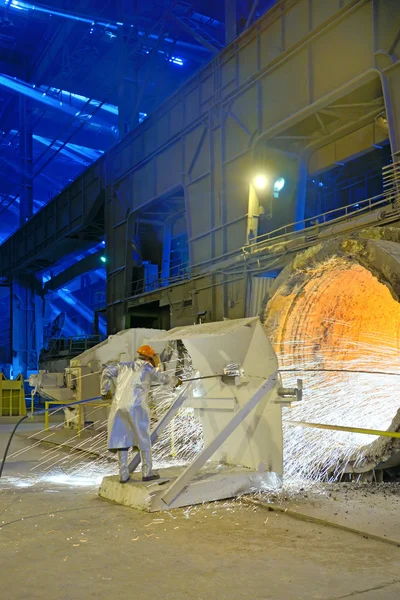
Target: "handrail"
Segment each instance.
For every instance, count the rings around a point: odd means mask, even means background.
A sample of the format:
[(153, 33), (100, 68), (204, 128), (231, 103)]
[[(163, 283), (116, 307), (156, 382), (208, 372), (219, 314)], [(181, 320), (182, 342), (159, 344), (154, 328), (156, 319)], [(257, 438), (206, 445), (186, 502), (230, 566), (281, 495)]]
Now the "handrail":
[[(334, 209), (305, 219), (288, 224), (279, 228), (256, 237), (252, 243), (246, 246), (253, 246), (257, 241), (255, 240), (263, 241), (267, 239), (280, 237), (278, 232), (286, 231), (290, 228), (294, 229), (290, 233), (297, 232), (306, 229), (306, 224), (309, 223), (312, 227), (317, 220), (319, 226), (328, 222), (328, 217), (331, 216), (334, 218), (329, 219), (329, 224), (331, 224), (334, 220), (346, 218), (349, 214), (350, 210), (353, 209), (359, 214), (362, 212), (380, 205), (385, 205), (392, 200), (383, 194), (383, 193), (376, 196)], [(333, 215), (344, 211), (345, 214), (335, 218)], [(367, 205), (361, 208), (361, 204), (365, 204)], [(296, 229), (300, 225), (304, 226), (301, 228)], [(350, 216), (354, 216), (353, 212)]]
[(88, 335), (84, 335), (68, 337), (52, 338), (49, 341), (49, 348), (42, 348), (42, 356), (48, 358), (55, 356), (61, 351), (68, 351), (70, 355), (71, 355), (77, 351), (87, 350), (105, 340), (105, 336), (97, 334), (92, 334)]

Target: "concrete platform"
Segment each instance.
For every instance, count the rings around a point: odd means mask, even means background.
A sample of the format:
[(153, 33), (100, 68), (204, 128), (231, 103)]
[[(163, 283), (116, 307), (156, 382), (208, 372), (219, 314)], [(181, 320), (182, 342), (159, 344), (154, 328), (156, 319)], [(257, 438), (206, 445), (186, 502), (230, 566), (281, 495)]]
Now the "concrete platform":
[(160, 480), (145, 483), (141, 481), (141, 473), (133, 473), (130, 480), (124, 484), (120, 484), (118, 476), (108, 476), (104, 478), (99, 489), (99, 497), (133, 508), (153, 512), (199, 504), (206, 502), (238, 497), (244, 494), (249, 494), (262, 489), (266, 485), (270, 486), (276, 475), (269, 473), (260, 473), (247, 469), (210, 464), (206, 469), (202, 469), (193, 480), (173, 502), (168, 505), (162, 499), (164, 495), (183, 471), (185, 467), (172, 467), (159, 470)]

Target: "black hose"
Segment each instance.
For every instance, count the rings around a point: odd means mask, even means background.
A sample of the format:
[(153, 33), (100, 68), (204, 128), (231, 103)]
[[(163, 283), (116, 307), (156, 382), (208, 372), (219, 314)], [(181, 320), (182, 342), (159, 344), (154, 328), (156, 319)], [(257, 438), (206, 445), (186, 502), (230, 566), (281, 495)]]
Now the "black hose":
[(10, 445), (14, 435), (18, 427), (29, 415), (25, 415), (17, 422), (10, 436), (7, 444), (5, 450), (0, 468), (0, 478), (1, 478), (3, 470), (7, 456)]
[(220, 374), (213, 374), (215, 375), (210, 375), (206, 376), (191, 378), (182, 380), (182, 383), (197, 381), (213, 378), (217, 378), (223, 376)]
[(55, 413), (62, 408), (66, 408), (72, 406), (81, 404), (100, 399), (102, 396), (98, 396), (86, 400), (73, 402), (68, 404), (63, 405), (59, 405), (57, 409), (53, 410), (49, 408), (48, 409), (44, 409), (30, 413), (22, 417), (16, 424), (11, 434), (7, 444), (5, 450), (1, 464), (0, 469), (0, 478), (1, 478), (10, 446), (14, 435), (19, 425), (26, 419), (31, 416), (36, 415), (44, 414), (51, 410)]

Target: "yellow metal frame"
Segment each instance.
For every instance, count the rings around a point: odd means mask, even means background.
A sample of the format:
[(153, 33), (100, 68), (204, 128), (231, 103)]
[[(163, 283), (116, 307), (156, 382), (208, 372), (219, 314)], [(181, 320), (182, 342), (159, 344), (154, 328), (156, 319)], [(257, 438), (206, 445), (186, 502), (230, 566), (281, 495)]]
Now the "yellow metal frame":
[(386, 437), (395, 438), (400, 438), (400, 432), (392, 432), (380, 430), (360, 428), (351, 427), (335, 425), (319, 424), (306, 422), (292, 421), (286, 421), (285, 424), (293, 426), (298, 426), (312, 428), (331, 430), (336, 431), (340, 431), (370, 435)]
[[(83, 419), (84, 418), (83, 405), (98, 406), (109, 406), (112, 404), (109, 402), (104, 402), (88, 401), (87, 403), (83, 402), (78, 405), (78, 422), (77, 435), (80, 436), (81, 432), (84, 428), (84, 424)], [(50, 418), (49, 409), (50, 405), (69, 406), (64, 401), (50, 400), (46, 400), (45, 403), (45, 430), (49, 430), (49, 416)]]
[(21, 373), (15, 380), (8, 380), (3, 373), (0, 373), (0, 416), (26, 416), (26, 407), (24, 387), (24, 381)]
[(49, 430), (49, 416), (50, 418), (49, 409), (50, 405), (60, 405), (64, 406), (65, 402), (54, 400), (50, 401), (45, 401), (45, 430)]
[[(78, 404), (78, 435), (80, 435), (82, 430), (84, 429), (84, 414), (83, 409), (84, 405), (80, 404), (79, 406)], [(85, 406), (97, 407), (101, 406), (99, 407), (111, 406), (111, 402), (103, 402), (91, 401), (86, 403), (85, 402)]]

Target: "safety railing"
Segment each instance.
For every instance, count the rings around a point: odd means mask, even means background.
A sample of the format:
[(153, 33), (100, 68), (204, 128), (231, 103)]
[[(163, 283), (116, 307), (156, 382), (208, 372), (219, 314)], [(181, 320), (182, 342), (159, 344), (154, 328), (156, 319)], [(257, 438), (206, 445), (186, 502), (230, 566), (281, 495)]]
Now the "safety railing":
[(49, 339), (49, 348), (42, 351), (42, 355), (47, 357), (58, 356), (61, 354), (70, 355), (77, 355), (95, 346), (104, 340), (106, 336), (98, 335), (92, 335), (88, 336), (76, 336), (69, 338), (65, 338)]
[[(80, 404), (76, 407), (77, 411), (77, 435), (80, 436), (81, 432), (85, 430), (84, 415), (84, 407), (107, 407), (111, 406), (111, 402), (101, 400), (101, 401), (92, 400), (94, 401), (88, 401), (84, 404)], [(50, 429), (50, 412), (49, 410), (50, 406), (59, 406), (65, 407), (66, 405), (65, 401), (57, 400), (45, 400), (45, 426), (44, 428), (46, 431)]]
[(331, 225), (335, 222), (340, 222), (348, 220), (367, 212), (389, 205), (395, 200), (395, 195), (384, 194), (382, 194), (338, 208), (332, 210), (303, 220), (291, 223), (270, 232), (261, 235), (255, 238), (247, 247), (251, 247), (260, 243), (271, 240), (278, 240), (283, 237), (289, 239), (294, 233), (297, 237), (301, 231), (304, 236), (305, 230), (308, 236), (313, 230), (317, 231), (319, 227), (327, 224)]
[(175, 273), (169, 277), (165, 278), (160, 276), (156, 278), (152, 278), (151, 281), (144, 279), (133, 281), (130, 283), (131, 295), (133, 297), (146, 293), (164, 288), (186, 280), (190, 280), (191, 276), (191, 269), (188, 262), (185, 262), (174, 268)]
[(398, 161), (386, 166), (382, 168), (383, 186), (383, 195), (389, 199), (394, 198), (394, 203), (399, 205), (400, 201), (400, 161)]
[[(379, 195), (328, 211), (324, 213), (299, 221), (292, 223), (257, 237), (251, 244), (242, 248), (245, 250), (250, 250), (268, 241), (289, 241), (294, 238), (301, 236), (311, 239), (317, 235), (324, 226), (330, 226), (348, 221), (368, 213), (390, 205), (396, 208), (400, 205), (400, 162), (385, 166), (382, 171), (383, 185), (383, 192)], [(396, 215), (396, 209), (392, 213)]]
[(384, 207), (392, 202), (387, 199), (380, 196), (360, 202), (332, 211), (318, 215), (309, 219), (291, 224), (258, 237), (253, 243), (244, 247), (243, 250), (249, 252), (264, 245), (267, 241), (276, 243), (283, 242), (287, 242), (300, 237), (305, 237), (307, 241), (311, 241), (316, 238), (321, 231), (326, 227), (344, 223), (354, 219), (354, 218)]

